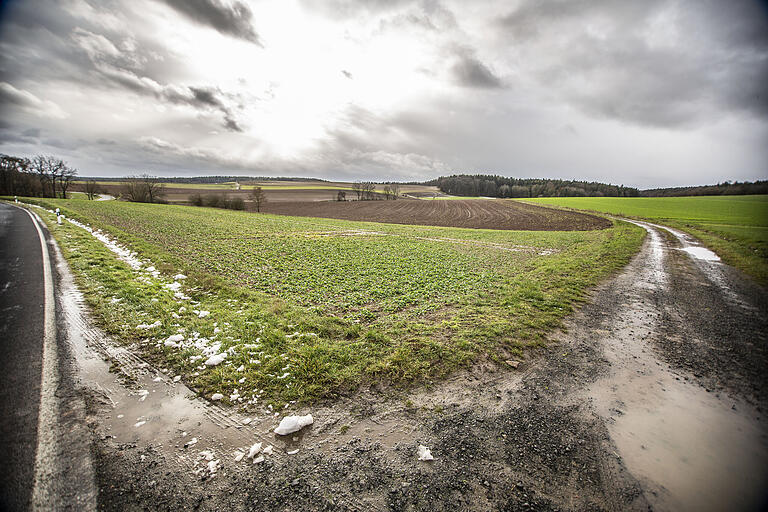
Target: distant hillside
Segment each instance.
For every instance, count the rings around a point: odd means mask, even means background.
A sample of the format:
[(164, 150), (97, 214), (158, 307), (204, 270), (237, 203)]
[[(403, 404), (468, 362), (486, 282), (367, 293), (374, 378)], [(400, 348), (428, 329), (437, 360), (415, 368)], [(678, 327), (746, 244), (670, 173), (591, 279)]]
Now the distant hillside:
[(726, 182), (715, 185), (650, 189), (641, 191), (640, 195), (646, 197), (696, 196), (723, 195), (737, 195), (768, 194), (768, 180), (761, 180), (753, 182)]
[(447, 194), (462, 196), (474, 196), (508, 198), (545, 197), (636, 197), (640, 195), (638, 189), (621, 185), (615, 185), (596, 182), (558, 180), (550, 179), (525, 179), (488, 175), (455, 175), (446, 177), (441, 177), (423, 184), (437, 186), (439, 190)]

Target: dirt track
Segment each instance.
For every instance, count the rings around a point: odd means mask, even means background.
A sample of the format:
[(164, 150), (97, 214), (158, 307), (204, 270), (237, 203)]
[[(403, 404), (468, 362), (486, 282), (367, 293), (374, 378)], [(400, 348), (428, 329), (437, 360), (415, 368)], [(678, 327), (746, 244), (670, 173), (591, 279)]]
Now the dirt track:
[[(768, 428), (760, 410), (766, 406), (766, 345), (768, 294), (733, 270), (718, 263), (693, 259), (681, 250), (691, 243), (648, 225), (649, 237), (641, 252), (621, 274), (596, 289), (590, 302), (571, 318), (568, 329), (515, 370), (479, 363), (475, 368), (429, 390), (394, 396), (366, 391), (335, 404), (315, 405), (311, 410), (316, 423), (294, 439), (279, 439), (268, 431), (277, 422), (266, 413), (245, 428), (240, 414), (187, 399), (184, 385), (152, 379), (158, 372), (125, 351), (115, 350), (81, 319), (71, 322), (79, 359), (88, 361), (80, 378), (94, 390), (87, 392), (101, 510), (648, 510), (761, 510), (768, 487)], [(259, 439), (274, 445), (277, 453), (259, 465), (234, 462), (234, 451)], [(123, 378), (105, 370), (110, 365), (84, 353), (109, 351), (112, 360), (142, 388), (151, 391), (146, 401), (119, 384)], [(222, 463), (215, 477), (199, 471), (202, 450), (212, 450)], [(415, 450), (420, 443), (431, 448), (434, 462), (418, 462)], [(72, 300), (60, 307), (78, 319)], [(139, 417), (149, 420), (140, 429), (132, 425)], [(200, 440), (194, 447), (184, 448), (192, 436)]]
[(514, 230), (588, 230), (608, 228), (611, 224), (606, 219), (592, 215), (548, 208), (507, 200), (416, 200), (403, 199), (394, 201), (303, 202), (268, 202), (262, 211), (274, 214), (402, 224), (469, 228)]

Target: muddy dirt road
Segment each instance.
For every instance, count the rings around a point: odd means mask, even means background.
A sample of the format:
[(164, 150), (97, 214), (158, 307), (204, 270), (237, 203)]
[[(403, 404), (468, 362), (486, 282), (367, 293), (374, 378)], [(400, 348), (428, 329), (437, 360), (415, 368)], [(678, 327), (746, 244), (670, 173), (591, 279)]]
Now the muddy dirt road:
[[(768, 484), (768, 424), (761, 413), (766, 405), (768, 294), (681, 235), (643, 223), (649, 234), (643, 249), (621, 274), (601, 285), (550, 344), (514, 369), (482, 364), (432, 388), (410, 393), (365, 391), (339, 402), (286, 413), (313, 413), (316, 422), (297, 435), (283, 438), (270, 432), (282, 416), (265, 410), (246, 415), (197, 401), (181, 383), (112, 342), (92, 327), (65, 264), (57, 256), (57, 311), (62, 322), (63, 354), (78, 364), (59, 364), (62, 386), (79, 388), (85, 398), (85, 421), (90, 433), (92, 462), (100, 510), (760, 510), (766, 503)], [(256, 441), (274, 449), (257, 464), (246, 458), (235, 460)], [(84, 414), (64, 402), (58, 410), (70, 423)], [(434, 461), (418, 461), (417, 449), (420, 444), (430, 448)]]

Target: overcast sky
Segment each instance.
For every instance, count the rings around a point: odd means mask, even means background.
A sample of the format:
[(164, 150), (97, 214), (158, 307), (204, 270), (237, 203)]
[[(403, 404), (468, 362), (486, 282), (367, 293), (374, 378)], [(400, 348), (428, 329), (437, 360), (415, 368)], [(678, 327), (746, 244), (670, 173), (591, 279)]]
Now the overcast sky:
[(768, 6), (755, 0), (521, 0), (517, 1), (281, 0), (15, 0), (0, 3), (0, 152), (17, 155), (55, 154), (79, 168), (81, 175), (102, 176), (148, 173), (169, 176), (228, 174), (311, 176), (331, 179), (420, 180), (459, 172), (595, 180), (646, 188), (768, 178)]

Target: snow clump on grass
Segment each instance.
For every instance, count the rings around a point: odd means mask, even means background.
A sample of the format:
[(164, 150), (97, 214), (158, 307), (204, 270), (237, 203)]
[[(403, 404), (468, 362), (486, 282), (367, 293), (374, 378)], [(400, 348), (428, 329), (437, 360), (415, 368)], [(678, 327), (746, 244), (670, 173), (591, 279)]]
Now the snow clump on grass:
[(220, 364), (226, 359), (227, 355), (226, 353), (220, 353), (210, 357), (205, 361), (205, 365), (208, 366), (216, 366)]
[(136, 326), (137, 331), (138, 330), (147, 330), (162, 326), (162, 322), (158, 320), (151, 324), (140, 324)]

